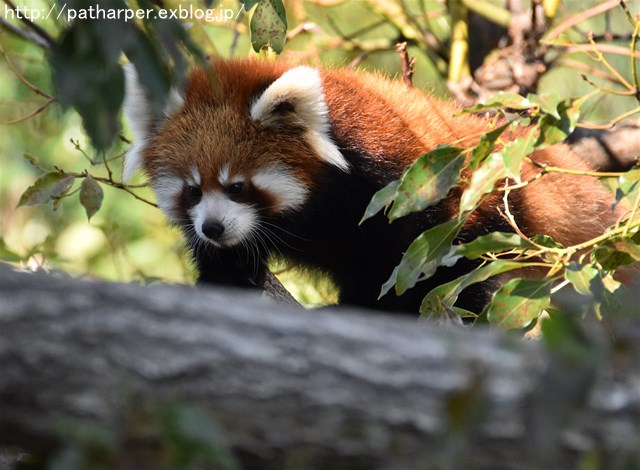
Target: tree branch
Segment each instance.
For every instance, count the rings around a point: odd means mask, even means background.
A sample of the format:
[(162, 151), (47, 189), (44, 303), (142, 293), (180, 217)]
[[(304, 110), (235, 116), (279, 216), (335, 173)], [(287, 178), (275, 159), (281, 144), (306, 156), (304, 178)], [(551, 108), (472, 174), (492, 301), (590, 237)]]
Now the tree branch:
[(120, 436), (120, 451), (130, 450), (132, 442), (149, 447), (150, 431), (145, 428), (144, 439), (135, 440), (135, 414), (141, 407), (173, 401), (190, 404), (217, 421), (241, 468), (411, 468), (472, 468), (476, 469), (577, 468), (581, 452), (595, 452), (603, 468), (618, 468), (638, 455), (640, 408), (640, 330), (637, 323), (625, 326), (620, 333), (600, 331), (592, 337), (600, 340), (614, 334), (619, 347), (615, 354), (602, 353), (596, 361), (571, 362), (545, 352), (538, 343), (509, 339), (497, 332), (439, 328), (407, 319), (340, 309), (307, 312), (263, 301), (256, 295), (240, 291), (157, 285), (151, 287), (79, 280), (55, 275), (18, 273), (0, 264), (0, 445), (18, 446), (30, 452), (55, 448), (63, 439), (61, 422), (93, 423)]

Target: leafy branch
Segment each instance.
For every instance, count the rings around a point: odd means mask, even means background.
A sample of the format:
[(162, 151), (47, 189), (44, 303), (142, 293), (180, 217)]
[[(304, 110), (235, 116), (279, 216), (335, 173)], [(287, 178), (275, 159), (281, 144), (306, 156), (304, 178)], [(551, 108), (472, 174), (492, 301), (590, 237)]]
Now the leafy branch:
[[(109, 166), (109, 160), (103, 155), (102, 163), (107, 172), (107, 177), (94, 175), (86, 169), (80, 172), (70, 172), (57, 167), (52, 171), (44, 168), (36, 157), (30, 154), (24, 154), (25, 158), (35, 167), (43, 173), (34, 183), (24, 191), (18, 203), (18, 207), (45, 204), (53, 201), (54, 208), (58, 207), (61, 201), (79, 192), (79, 201), (84, 208), (89, 220), (101, 208), (104, 195), (101, 184), (123, 190), (131, 195), (136, 199), (157, 208), (155, 203), (137, 194), (134, 190), (146, 187), (148, 185), (130, 185), (114, 179), (112, 170)], [(71, 143), (78, 150), (93, 164), (91, 160), (86, 153), (80, 146), (78, 142), (72, 139)], [(75, 180), (81, 180), (80, 188), (73, 190)]]
[[(363, 221), (383, 210), (390, 221), (436, 204), (449, 195), (452, 188), (459, 187), (461, 193), (457, 218), (435, 226), (419, 236), (407, 249), (400, 263), (382, 288), (381, 295), (386, 295), (393, 287), (398, 296), (434, 275), (438, 266), (450, 266), (464, 257), (480, 264), (469, 273), (434, 289), (424, 297), (420, 310), (423, 316), (445, 316), (459, 315), (484, 320), (509, 328), (525, 328), (552, 304), (552, 298), (569, 286), (586, 298), (599, 317), (612, 308), (614, 298), (620, 295), (620, 284), (612, 276), (624, 266), (640, 259), (640, 170), (611, 173), (560, 168), (536, 161), (531, 152), (562, 142), (576, 126), (581, 106), (587, 98), (562, 100), (555, 96), (501, 94), (488, 102), (466, 111), (471, 112), (490, 110), (497, 111), (513, 121), (498, 121), (494, 129), (478, 139), (474, 145), (463, 148), (441, 146), (422, 156), (404, 172), (400, 179), (391, 183), (375, 195), (365, 213)], [(553, 173), (585, 176), (603, 179), (610, 187), (616, 203), (627, 208), (625, 214), (602, 234), (575, 245), (564, 246), (547, 236), (528, 237), (519, 227), (509, 207), (509, 194)], [(469, 286), (508, 272), (519, 273), (533, 268), (544, 275), (542, 279), (522, 279), (517, 277), (506, 283), (496, 292), (490, 305), (482, 312), (470, 312), (459, 309), (455, 304), (460, 293)], [(458, 237), (470, 215), (496, 192), (502, 192), (503, 207), (498, 209), (514, 233), (494, 232), (460, 244)], [(520, 180), (521, 168), (526, 162), (539, 170), (528, 180)], [(523, 132), (515, 132), (517, 126), (534, 122)]]
[[(566, 47), (575, 48), (585, 53), (595, 62), (601, 64), (606, 69), (607, 74), (604, 78), (616, 85), (620, 86), (622, 90), (611, 89), (598, 84), (584, 73), (580, 74), (581, 78), (594, 87), (597, 92), (607, 94), (633, 96), (640, 104), (640, 86), (637, 68), (638, 51), (636, 51), (637, 41), (640, 30), (640, 21), (633, 17), (624, 0), (614, 0), (604, 3), (571, 18), (571, 20), (560, 25), (547, 35), (546, 39), (547, 43)], [(596, 42), (592, 33), (587, 34), (588, 45), (576, 44), (567, 38), (557, 39), (562, 32), (574, 26), (585, 19), (611, 9), (618, 5), (622, 8), (628, 21), (633, 28), (628, 49), (619, 51), (611, 49), (612, 45), (606, 48)], [(630, 71), (632, 79), (630, 83), (606, 58), (604, 52), (620, 53), (630, 56)], [(591, 129), (609, 129), (619, 122), (633, 115), (640, 113), (640, 105), (611, 119), (606, 123), (601, 124), (589, 123), (581, 123), (577, 126)]]

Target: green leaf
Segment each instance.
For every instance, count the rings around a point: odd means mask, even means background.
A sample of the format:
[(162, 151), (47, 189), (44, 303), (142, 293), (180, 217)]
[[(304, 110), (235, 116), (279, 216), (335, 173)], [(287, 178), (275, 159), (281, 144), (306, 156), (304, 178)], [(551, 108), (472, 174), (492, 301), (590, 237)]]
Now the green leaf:
[(464, 256), (470, 259), (475, 259), (488, 252), (496, 253), (514, 249), (527, 249), (535, 247), (517, 234), (501, 232), (493, 232), (486, 235), (480, 236), (470, 242), (460, 245), (456, 249), (456, 254)]
[(118, 61), (127, 30), (125, 22), (113, 21), (96, 22), (84, 21), (75, 21), (51, 49), (49, 57), (57, 97), (63, 106), (71, 106), (81, 115), (84, 128), (96, 149), (105, 149), (111, 145), (119, 130), (119, 111), (124, 98), (124, 75)]
[(600, 296), (604, 288), (597, 269), (589, 265), (582, 265), (572, 261), (569, 266), (565, 269), (565, 279), (570, 282), (576, 291), (581, 294), (587, 296)]
[(381, 296), (385, 295), (395, 283), (397, 296), (414, 286), (419, 280), (424, 280), (432, 275), (444, 257), (452, 250), (451, 246), (463, 223), (457, 219), (436, 226), (423, 233), (412, 242), (397, 268), (383, 287)]
[(608, 242), (617, 250), (623, 253), (627, 254), (635, 261), (640, 261), (640, 246), (633, 240), (638, 237), (636, 236), (631, 238), (625, 237), (617, 237), (609, 239)]
[(606, 271), (613, 271), (621, 266), (630, 264), (636, 261), (640, 260), (640, 231), (630, 237), (626, 236), (619, 236), (611, 237), (595, 248), (591, 255), (591, 260), (601, 266)]
[(465, 158), (460, 149), (445, 146), (441, 146), (430, 152), (419, 157), (408, 169), (403, 175), (396, 193), (396, 197), (389, 212), (389, 220), (392, 221), (411, 212), (420, 211), (438, 202), (446, 197), (451, 189), (460, 179), (460, 174)]
[(251, 40), (254, 51), (259, 52), (264, 46), (271, 46), (276, 53), (282, 52), (286, 38), (287, 24), (284, 5), (282, 0), (259, 0), (250, 22)]
[(3, 238), (0, 236), (0, 260), (11, 262), (17, 262), (22, 260), (22, 257), (13, 251), (8, 248)]
[(89, 221), (93, 215), (100, 209), (103, 199), (103, 191), (101, 187), (91, 175), (87, 175), (81, 184), (79, 198), (81, 204), (85, 209)]
[(558, 94), (554, 93), (547, 94), (541, 95), (537, 95), (531, 93), (527, 95), (527, 99), (532, 102), (538, 104), (543, 113), (549, 114), (559, 120), (561, 117), (558, 111), (558, 107), (562, 100), (562, 99)]
[(617, 204), (624, 201), (624, 203), (630, 207), (634, 206), (636, 202), (638, 193), (640, 189), (640, 169), (633, 169), (615, 179), (611, 178), (604, 178), (600, 180), (609, 188), (614, 195)]
[(535, 128), (531, 128), (525, 137), (519, 138), (509, 143), (499, 152), (502, 156), (506, 170), (506, 176), (513, 179), (519, 183), (521, 180), (521, 169), (524, 158), (533, 152), (537, 132)]
[(225, 470), (232, 470), (238, 468), (237, 464), (228, 449), (222, 431), (216, 423), (200, 410), (192, 407), (176, 403), (168, 405), (162, 410), (162, 430), (167, 444), (172, 448), (175, 461), (170, 467), (177, 468), (196, 468), (201, 467)]
[(465, 190), (461, 198), (460, 205), (460, 213), (474, 210), (478, 205), (482, 196), (492, 191), (498, 181), (506, 177), (507, 171), (504, 161), (501, 155), (495, 153), (488, 157), (485, 161), (473, 174), (469, 187)]
[(551, 236), (545, 235), (536, 235), (530, 239), (531, 241), (536, 244), (544, 247), (558, 249), (564, 249), (563, 245), (555, 241)]
[(61, 196), (74, 181), (74, 177), (60, 172), (49, 172), (38, 178), (35, 183), (31, 186), (22, 194), (17, 207), (34, 205), (47, 203), (52, 200)]
[(580, 107), (583, 101), (576, 99), (567, 99), (559, 103), (557, 109), (557, 113), (561, 118), (557, 118), (550, 114), (545, 114), (539, 122), (540, 134), (535, 144), (536, 148), (541, 149), (563, 141), (572, 133), (577, 123), (580, 112)]
[(615, 280), (610, 276), (606, 276), (602, 279), (604, 287), (601, 298), (598, 299), (594, 306), (596, 315), (599, 319), (613, 315), (617, 315), (628, 310), (629, 305), (627, 304), (625, 309), (625, 303), (623, 300), (626, 290), (622, 286), (622, 284)]
[[(599, 319), (602, 319), (602, 312), (606, 312), (610, 309), (613, 298), (610, 291), (606, 287), (602, 275), (595, 267), (588, 265), (583, 265), (573, 261), (564, 272), (565, 279), (570, 282), (576, 292), (589, 298), (595, 312)], [(611, 278), (610, 284), (619, 284)]]
[(500, 287), (496, 293), (486, 313), (490, 323), (495, 324), (507, 329), (524, 328), (540, 315), (541, 311), (550, 305), (550, 293), (552, 281), (546, 280), (512, 279)]
[(496, 141), (499, 137), (509, 125), (509, 123), (507, 123), (482, 136), (479, 142), (473, 150), (469, 162), (469, 167), (474, 171), (478, 166), (492, 151)]
[(389, 278), (383, 285), (381, 288), (381, 291), (378, 298), (379, 299), (388, 293), (395, 284), (396, 283), (399, 266), (396, 266), (393, 270)]
[[(208, 38), (203, 38), (200, 29), (200, 25), (195, 25), (196, 31), (195, 37), (200, 37), (200, 44), (196, 44), (182, 22), (175, 18), (161, 18), (157, 15), (149, 15), (144, 18), (145, 27), (152, 47), (159, 55), (158, 60), (165, 64), (169, 64), (171, 67), (163, 66), (165, 72), (171, 70), (174, 81), (179, 84), (185, 76), (189, 66), (185, 56), (186, 51), (191, 58), (203, 67), (208, 67), (205, 50), (201, 45), (202, 44), (207, 51), (211, 51), (212, 46)], [(143, 2), (147, 9), (152, 8), (158, 9), (155, 1), (147, 0), (138, 0), (142, 7)], [(125, 51), (128, 55), (131, 47), (129, 43)], [(136, 67), (141, 64), (136, 61)], [(138, 39), (134, 36), (134, 40)]]
[(361, 224), (366, 220), (372, 217), (384, 208), (389, 206), (396, 196), (396, 192), (400, 184), (400, 180), (394, 180), (380, 190), (375, 193), (366, 209), (364, 214), (359, 224)]
[(426, 295), (421, 304), (419, 313), (428, 315), (433, 314), (442, 314), (451, 309), (452, 309), (459, 296), (462, 291), (471, 285), (482, 282), (492, 277), (502, 273), (521, 268), (526, 265), (520, 262), (512, 261), (498, 260), (477, 268), (467, 274), (445, 284), (443, 284), (433, 289)]
[(627, 253), (622, 252), (608, 245), (604, 245), (595, 248), (591, 254), (591, 261), (598, 264), (606, 271), (613, 271), (619, 268), (619, 267), (631, 264), (635, 260)]
[(544, 341), (549, 349), (559, 353), (567, 360), (574, 364), (583, 364), (592, 360), (597, 352), (596, 347), (588, 337), (584, 330), (583, 326), (576, 316), (553, 310), (549, 310), (549, 318), (544, 318), (541, 323), (541, 329)]
[(536, 107), (537, 104), (522, 96), (514, 93), (509, 93), (499, 92), (498, 94), (488, 99), (485, 103), (476, 105), (463, 111), (463, 113), (473, 113), (486, 110), (507, 108), (509, 109), (524, 110)]

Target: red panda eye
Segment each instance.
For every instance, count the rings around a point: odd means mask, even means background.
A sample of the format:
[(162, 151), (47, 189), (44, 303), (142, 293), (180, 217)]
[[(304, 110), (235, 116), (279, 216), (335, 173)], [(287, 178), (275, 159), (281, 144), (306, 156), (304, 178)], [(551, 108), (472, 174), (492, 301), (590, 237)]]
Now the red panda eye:
[(231, 196), (238, 196), (242, 194), (245, 190), (245, 186), (243, 182), (237, 182), (231, 184), (226, 187), (226, 192)]
[(200, 188), (196, 186), (187, 185), (185, 191), (186, 196), (188, 200), (191, 204), (197, 204), (200, 200), (202, 196), (202, 192)]

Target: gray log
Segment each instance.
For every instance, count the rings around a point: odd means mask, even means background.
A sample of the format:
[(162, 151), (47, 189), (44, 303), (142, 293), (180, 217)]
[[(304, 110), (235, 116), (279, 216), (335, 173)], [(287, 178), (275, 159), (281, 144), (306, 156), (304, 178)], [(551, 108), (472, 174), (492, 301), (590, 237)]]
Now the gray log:
[(572, 361), (546, 351), (538, 342), (526, 341), (488, 330), (438, 327), (403, 317), (333, 309), (312, 312), (279, 305), (246, 292), (161, 285), (143, 286), (81, 280), (56, 275), (19, 273), (0, 264), (0, 446), (17, 446), (31, 453), (60, 446), (60, 419), (97, 424), (104, 430), (120, 429), (141, 406), (176, 401), (195, 406), (221, 426), (225, 439), (242, 468), (360, 469), (465, 468), (497, 469), (575, 468), (584, 452), (592, 451), (604, 468), (615, 469), (639, 458), (640, 440), (640, 329), (632, 322), (616, 335), (616, 350), (610, 348), (600, 328), (588, 331), (584, 340), (601, 348), (600, 355)]

